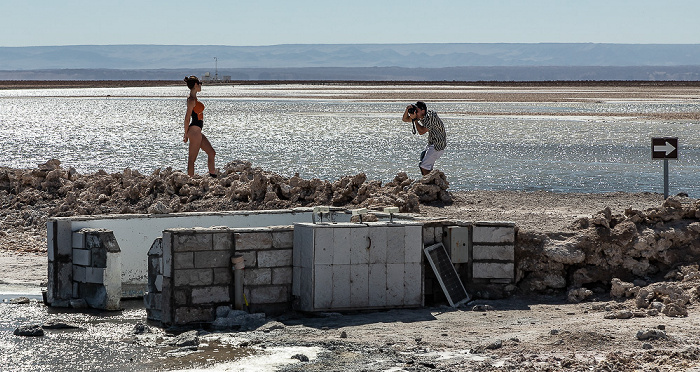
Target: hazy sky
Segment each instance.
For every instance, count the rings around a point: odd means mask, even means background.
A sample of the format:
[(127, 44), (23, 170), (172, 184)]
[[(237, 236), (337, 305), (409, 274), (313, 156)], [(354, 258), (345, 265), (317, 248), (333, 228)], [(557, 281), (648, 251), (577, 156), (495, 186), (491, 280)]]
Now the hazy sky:
[(542, 42), (651, 43), (700, 44), (700, 0), (401, 0), (360, 0), (348, 1), (320, 0), (193, 0), (189, 1), (173, 0), (0, 0), (3, 17), (0, 27), (0, 46), (86, 45), (91, 44), (245, 45), (426, 42), (431, 43), (537, 43)]

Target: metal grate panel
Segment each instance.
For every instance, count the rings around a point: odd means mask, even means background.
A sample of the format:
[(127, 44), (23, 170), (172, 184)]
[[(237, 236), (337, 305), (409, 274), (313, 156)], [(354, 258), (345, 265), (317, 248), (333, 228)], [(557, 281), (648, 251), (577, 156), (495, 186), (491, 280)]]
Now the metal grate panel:
[(470, 296), (466, 291), (442, 243), (438, 243), (425, 248), (424, 249), (426, 256), (437, 277), (440, 284), (451, 306), (456, 307), (470, 300)]

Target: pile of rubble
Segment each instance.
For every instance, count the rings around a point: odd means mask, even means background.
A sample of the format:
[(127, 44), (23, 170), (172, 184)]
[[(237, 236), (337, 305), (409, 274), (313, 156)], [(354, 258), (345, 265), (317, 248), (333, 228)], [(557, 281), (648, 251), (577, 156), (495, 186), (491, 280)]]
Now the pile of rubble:
[(643, 211), (629, 209), (620, 215), (615, 215), (607, 208), (589, 218), (582, 218), (576, 221), (572, 233), (546, 235), (528, 232), (519, 234), (516, 245), (518, 266), (516, 272), (519, 289), (541, 292), (554, 292), (567, 291), (570, 302), (579, 302), (601, 294), (608, 294), (620, 300), (633, 299), (636, 307), (646, 311), (650, 315), (661, 313), (671, 316), (682, 316), (687, 313), (686, 306), (700, 295), (700, 272), (697, 264), (700, 260), (700, 200), (672, 196), (659, 207)]
[[(127, 169), (120, 173), (109, 174), (103, 171), (85, 175), (78, 173), (74, 168), (65, 169), (60, 166), (60, 161), (54, 159), (29, 170), (0, 168), (0, 243), (4, 249), (13, 249), (12, 239), (1, 241), (14, 233), (36, 231), (38, 239), (45, 239), (45, 224), (48, 217), (80, 215), (145, 213), (161, 214), (165, 213), (201, 211), (281, 209), (319, 205), (343, 206), (350, 208), (368, 208), (399, 207), (401, 212), (418, 212), (422, 203), (451, 201), (447, 180), (443, 172), (435, 171), (419, 180), (412, 180), (402, 171), (391, 182), (369, 181), (364, 173), (343, 177), (335, 181), (302, 178), (297, 174), (289, 178), (253, 167), (250, 162), (238, 161), (227, 164), (216, 178), (195, 176), (190, 178), (186, 173), (169, 168), (156, 170), (150, 175), (144, 175), (135, 170)], [(35, 246), (24, 241), (24, 246)]]

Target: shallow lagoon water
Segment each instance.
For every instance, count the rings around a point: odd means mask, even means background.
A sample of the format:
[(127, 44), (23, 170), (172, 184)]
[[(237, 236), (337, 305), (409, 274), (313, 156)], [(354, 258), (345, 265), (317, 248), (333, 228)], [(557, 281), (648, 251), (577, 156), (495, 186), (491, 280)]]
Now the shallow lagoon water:
[[(667, 113), (697, 111), (695, 103), (674, 99), (647, 101), (642, 100), (539, 103), (470, 102), (466, 95), (464, 101), (428, 102), (430, 108), (437, 111), (445, 123), (448, 135), (448, 149), (436, 166), (446, 173), (452, 190), (544, 190), (560, 192), (663, 192), (663, 161), (651, 160), (650, 137), (679, 137), (681, 159), (670, 162), (670, 194), (684, 192), (700, 198), (700, 137), (700, 123), (688, 121), (665, 121), (634, 118), (635, 114), (653, 112)], [(333, 180), (363, 172), (371, 179), (390, 181), (398, 172), (405, 171), (413, 178), (418, 178), (418, 157), (428, 137), (412, 135), (410, 124), (401, 122), (400, 117), (407, 102), (362, 99), (362, 95), (373, 91), (372, 87), (343, 88), (342, 95), (357, 94), (358, 99), (332, 98), (341, 91), (333, 87), (304, 91), (303, 86), (205, 86), (199, 98), (206, 105), (204, 131), (217, 151), (218, 167), (234, 160), (249, 160), (255, 166), (287, 176), (298, 172), (302, 177)], [(52, 158), (61, 159), (63, 167), (73, 167), (83, 174), (103, 169), (111, 173), (130, 168), (148, 174), (157, 168), (185, 169), (187, 146), (182, 140), (186, 87), (161, 87), (157, 88), (120, 88), (21, 90), (1, 91), (0, 130), (0, 166), (32, 168)], [(396, 87), (396, 91), (414, 91), (417, 98), (431, 90), (458, 89), (439, 87)], [(202, 152), (197, 162), (197, 173), (206, 174), (206, 155)], [(507, 112), (520, 112), (524, 115), (493, 115)], [(630, 112), (630, 117), (606, 115)], [(576, 112), (579, 116), (561, 115)]]

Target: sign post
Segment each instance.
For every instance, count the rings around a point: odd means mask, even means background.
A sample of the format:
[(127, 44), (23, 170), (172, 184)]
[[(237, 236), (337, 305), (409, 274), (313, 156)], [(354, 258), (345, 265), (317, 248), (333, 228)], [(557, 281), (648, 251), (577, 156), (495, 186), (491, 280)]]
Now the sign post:
[(669, 171), (668, 162), (669, 159), (678, 159), (678, 137), (661, 137), (659, 138), (652, 138), (651, 148), (652, 159), (660, 159), (664, 160), (664, 199), (668, 198), (669, 189), (668, 182), (669, 177), (668, 175)]

